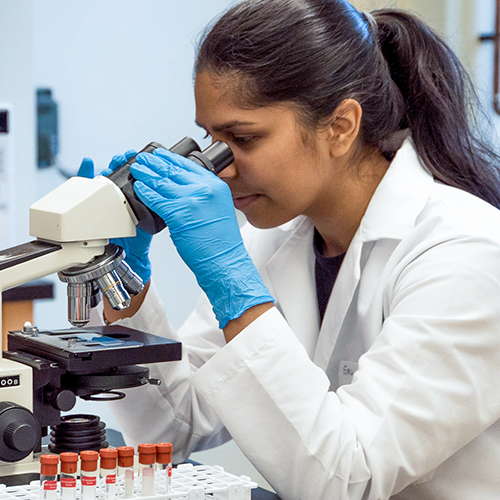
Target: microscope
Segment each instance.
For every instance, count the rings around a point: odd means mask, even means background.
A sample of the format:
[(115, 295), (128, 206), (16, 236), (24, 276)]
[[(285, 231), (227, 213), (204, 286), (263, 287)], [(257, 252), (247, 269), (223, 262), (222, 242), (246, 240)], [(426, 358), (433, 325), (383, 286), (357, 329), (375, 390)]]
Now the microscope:
[[(117, 325), (88, 327), (91, 307), (95, 306), (103, 294), (114, 309), (121, 310), (129, 306), (130, 296), (140, 293), (144, 284), (126, 263), (126, 256), (122, 248), (110, 243), (111, 238), (135, 237), (137, 225), (152, 235), (166, 227), (164, 221), (140, 202), (133, 189), (134, 180), (130, 172), (133, 158), (108, 177), (98, 176), (94, 178), (73, 177), (30, 207), (30, 234), (35, 240), (0, 252), (0, 292), (56, 272), (61, 280), (68, 285), (68, 319), (73, 327), (49, 331), (26, 324), (22, 330), (9, 332), (7, 348), (0, 359), (0, 483), (7, 477), (38, 472), (35, 454), (41, 451), (41, 437), (47, 434), (47, 428), (61, 424), (61, 411), (71, 411), (77, 398), (111, 400), (125, 397), (118, 389), (161, 383), (149, 377), (148, 363), (181, 360), (181, 343)], [(169, 150), (189, 158), (216, 174), (233, 162), (232, 152), (225, 143), (215, 142), (202, 152), (196, 142), (189, 138), (184, 138)], [(151, 142), (140, 152), (151, 152), (163, 145)]]

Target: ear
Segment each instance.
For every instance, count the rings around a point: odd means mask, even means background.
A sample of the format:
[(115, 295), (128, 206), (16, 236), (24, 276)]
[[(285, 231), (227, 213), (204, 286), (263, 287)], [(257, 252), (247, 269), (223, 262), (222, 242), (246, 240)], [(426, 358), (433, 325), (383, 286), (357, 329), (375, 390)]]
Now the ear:
[(360, 104), (354, 99), (346, 99), (339, 105), (332, 115), (329, 125), (327, 127), (327, 132), (329, 137), (330, 147), (330, 152), (332, 156), (337, 157), (343, 156), (349, 152), (359, 133), (362, 115), (362, 109)]

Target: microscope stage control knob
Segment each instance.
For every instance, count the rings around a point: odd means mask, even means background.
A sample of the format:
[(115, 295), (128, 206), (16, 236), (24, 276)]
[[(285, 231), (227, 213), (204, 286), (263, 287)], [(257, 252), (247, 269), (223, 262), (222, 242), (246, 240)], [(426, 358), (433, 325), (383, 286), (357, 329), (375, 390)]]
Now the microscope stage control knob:
[(76, 402), (76, 396), (72, 391), (67, 389), (60, 388), (53, 391), (48, 394), (48, 400), (53, 408), (57, 410), (64, 411), (70, 411), (75, 406)]
[(39, 443), (40, 437), (40, 425), (29, 409), (11, 402), (4, 401), (0, 403), (0, 460), (7, 462), (14, 462), (26, 457), (31, 453)]

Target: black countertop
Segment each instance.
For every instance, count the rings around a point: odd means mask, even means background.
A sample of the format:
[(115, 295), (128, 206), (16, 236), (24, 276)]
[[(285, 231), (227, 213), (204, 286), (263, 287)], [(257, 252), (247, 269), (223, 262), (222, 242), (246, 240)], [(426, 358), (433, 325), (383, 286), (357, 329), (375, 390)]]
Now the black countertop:
[(45, 280), (35, 280), (33, 281), (2, 292), (2, 301), (5, 302), (26, 301), (42, 299), (49, 299), (54, 298), (54, 285), (51, 281)]

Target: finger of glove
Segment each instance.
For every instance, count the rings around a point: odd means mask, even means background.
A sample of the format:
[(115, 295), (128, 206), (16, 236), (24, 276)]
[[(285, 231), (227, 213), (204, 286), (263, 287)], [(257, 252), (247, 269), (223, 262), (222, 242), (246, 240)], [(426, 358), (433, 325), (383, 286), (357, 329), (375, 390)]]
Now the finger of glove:
[(92, 179), (94, 176), (94, 164), (92, 159), (87, 157), (85, 157), (82, 161), (78, 171), (77, 176)]
[[(162, 178), (168, 178), (177, 184), (184, 185), (193, 185), (200, 182), (200, 176), (190, 171), (186, 170), (181, 166), (170, 161), (170, 160), (147, 153), (140, 153), (137, 158), (137, 164), (133, 166), (137, 169), (137, 165), (142, 165), (147, 167), (159, 177)], [(132, 175), (134, 175), (132, 167), (131, 169)]]
[(169, 206), (171, 202), (154, 189), (140, 181), (136, 181), (134, 184), (134, 190), (141, 201), (150, 209), (163, 218), (168, 226), (168, 216), (170, 212)]
[(125, 152), (124, 155), (126, 157), (127, 161), (133, 157), (137, 155), (137, 151), (132, 149)]
[(107, 169), (103, 170), (99, 175), (105, 176), (109, 176), (112, 172), (126, 164), (130, 159), (134, 157), (138, 153), (134, 150), (129, 150), (123, 154), (114, 156), (109, 164)]
[(152, 154), (161, 158), (190, 172), (201, 175), (206, 176), (213, 176), (213, 174), (203, 167), (197, 163), (189, 159), (184, 157), (165, 149), (161, 148), (156, 148)]
[(131, 165), (131, 172), (136, 180), (135, 186), (139, 181), (154, 191), (165, 199), (178, 199), (183, 197), (187, 197), (198, 189), (198, 185), (193, 183), (186, 183), (186, 185), (178, 184), (175, 179), (171, 179), (170, 175), (166, 176), (157, 173), (149, 167), (138, 163)]

